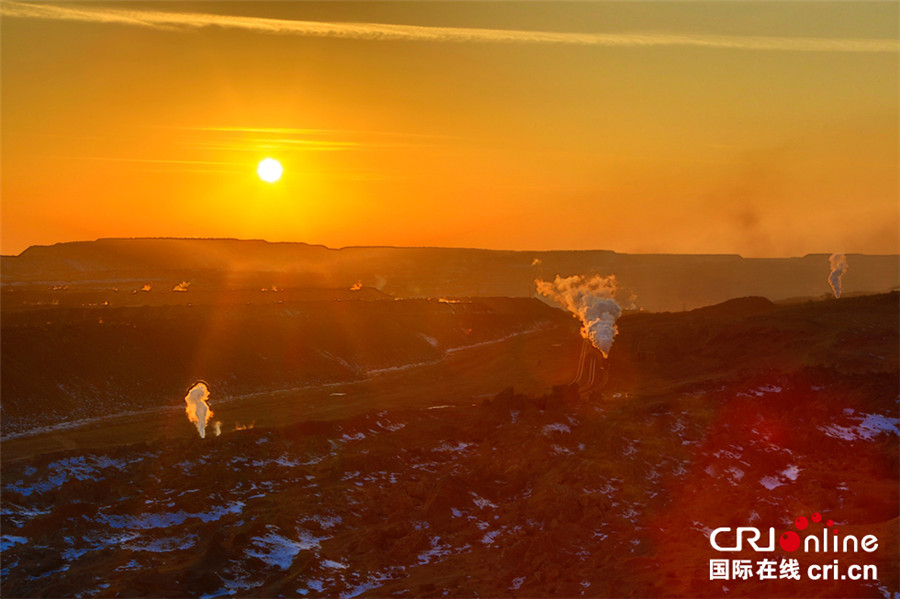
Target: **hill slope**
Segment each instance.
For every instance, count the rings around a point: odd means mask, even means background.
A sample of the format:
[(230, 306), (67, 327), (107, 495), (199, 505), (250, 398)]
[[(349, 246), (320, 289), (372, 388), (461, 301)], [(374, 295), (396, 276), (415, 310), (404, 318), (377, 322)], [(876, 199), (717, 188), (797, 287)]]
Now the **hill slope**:
[[(823, 254), (781, 259), (748, 259), (735, 255), (633, 255), (601, 250), (528, 252), (443, 248), (354, 247), (335, 249), (298, 243), (268, 243), (263, 241), (160, 239), (104, 239), (29, 248), (18, 256), (2, 258), (2, 279), (5, 291), (19, 293), (4, 296), (4, 304), (65, 301), (65, 290), (107, 290), (97, 301), (122, 302), (119, 295), (151, 284), (152, 293), (140, 295), (147, 302), (162, 301), (161, 296), (183, 281), (191, 283), (192, 291), (277, 288), (348, 288), (357, 282), (397, 297), (482, 296), (532, 297), (535, 279), (584, 274), (616, 275), (623, 289), (624, 305), (632, 304), (653, 311), (690, 309), (752, 294), (774, 300), (830, 294), (828, 256)], [(844, 277), (845, 294), (886, 292), (900, 285), (900, 256), (848, 255), (849, 270)], [(67, 285), (70, 289), (33, 295), (38, 290)], [(21, 295), (27, 287), (32, 295)]]
[[(413, 378), (420, 403), (290, 425), (232, 431), (204, 440), (187, 435), (99, 449), (75, 449), (3, 464), (3, 592), (10, 595), (291, 596), (628, 596), (881, 597), (897, 588), (900, 421), (898, 417), (897, 294), (783, 307), (752, 300), (689, 313), (625, 316), (610, 361), (609, 387), (600, 395), (580, 396), (574, 387), (559, 386), (545, 395), (503, 392), (476, 405), (436, 406), (426, 379)], [(817, 513), (835, 521), (843, 535), (877, 535), (879, 546), (875, 553), (726, 553), (728, 559), (796, 558), (804, 568), (801, 580), (709, 580), (709, 559), (723, 557), (709, 546), (710, 530), (722, 526), (791, 529), (794, 518)], [(877, 580), (815, 581), (806, 576), (808, 566), (838, 559), (843, 569), (854, 563), (876, 566)], [(572, 375), (578, 344), (567, 349)], [(821, 535), (821, 522), (808, 530)]]

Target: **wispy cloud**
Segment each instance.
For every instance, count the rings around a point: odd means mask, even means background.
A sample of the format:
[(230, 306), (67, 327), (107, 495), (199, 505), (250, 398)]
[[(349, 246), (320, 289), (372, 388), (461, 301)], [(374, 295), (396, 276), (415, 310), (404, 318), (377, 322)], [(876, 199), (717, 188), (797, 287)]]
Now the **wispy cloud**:
[(0, 15), (7, 17), (106, 23), (175, 31), (209, 28), (226, 28), (259, 33), (367, 40), (466, 43), (513, 43), (624, 47), (687, 47), (766, 51), (839, 52), (900, 52), (900, 41), (892, 39), (855, 39), (667, 34), (659, 33), (586, 33), (423, 26), (390, 24), (306, 21), (242, 16), (138, 10), (67, 4), (37, 4), (4, 0), (0, 5)]
[(179, 145), (201, 150), (248, 152), (272, 151), (287, 152), (371, 151), (398, 148), (416, 148), (441, 147), (462, 138), (428, 134), (367, 130), (298, 128), (272, 128), (229, 126), (201, 126), (197, 127), (164, 127), (192, 134), (178, 141)]

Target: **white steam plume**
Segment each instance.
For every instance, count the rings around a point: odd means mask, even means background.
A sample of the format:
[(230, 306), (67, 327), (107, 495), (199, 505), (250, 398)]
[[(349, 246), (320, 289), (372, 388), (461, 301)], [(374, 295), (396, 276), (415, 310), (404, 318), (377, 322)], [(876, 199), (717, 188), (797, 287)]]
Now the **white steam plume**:
[(207, 385), (204, 381), (199, 381), (192, 386), (185, 397), (186, 408), (185, 409), (188, 419), (195, 425), (201, 438), (205, 438), (206, 427), (213, 414), (207, 402), (209, 395), (209, 390)]
[(841, 253), (842, 254), (832, 254), (829, 259), (831, 268), (831, 271), (828, 278), (829, 283), (833, 291), (835, 298), (840, 298), (841, 294), (842, 275), (849, 269), (845, 255)]
[(615, 322), (622, 312), (614, 297), (618, 287), (614, 274), (607, 277), (596, 275), (589, 277), (578, 275), (562, 278), (557, 275), (552, 283), (541, 280), (535, 281), (539, 293), (558, 302), (580, 319), (582, 324), (581, 334), (607, 357), (617, 331)]

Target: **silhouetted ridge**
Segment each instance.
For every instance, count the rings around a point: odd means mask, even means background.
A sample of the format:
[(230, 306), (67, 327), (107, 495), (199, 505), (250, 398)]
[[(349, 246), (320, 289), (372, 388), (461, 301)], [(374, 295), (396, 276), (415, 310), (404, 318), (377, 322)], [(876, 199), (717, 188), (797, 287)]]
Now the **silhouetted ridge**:
[(764, 297), (745, 297), (730, 300), (714, 305), (691, 310), (690, 313), (697, 316), (726, 316), (728, 315), (737, 316), (754, 314), (767, 311), (776, 308), (776, 304)]

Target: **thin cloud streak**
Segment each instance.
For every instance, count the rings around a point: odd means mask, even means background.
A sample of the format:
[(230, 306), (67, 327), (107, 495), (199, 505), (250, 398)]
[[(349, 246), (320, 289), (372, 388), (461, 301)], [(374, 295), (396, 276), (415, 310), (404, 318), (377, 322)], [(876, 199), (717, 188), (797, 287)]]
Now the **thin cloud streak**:
[(328, 129), (306, 128), (289, 128), (281, 127), (275, 128), (241, 127), (209, 126), (205, 127), (179, 127), (177, 128), (195, 131), (230, 133), (255, 133), (271, 135), (285, 135), (333, 137), (337, 136), (352, 137), (392, 137), (415, 138), (451, 139), (465, 139), (458, 136), (441, 135), (437, 134), (403, 132), (395, 131), (368, 130), (356, 129)]
[(848, 39), (705, 35), (580, 33), (423, 26), (388, 24), (305, 21), (242, 16), (135, 10), (73, 5), (57, 5), (4, 1), (0, 6), (0, 16), (9, 17), (74, 21), (135, 26), (168, 31), (178, 31), (215, 27), (260, 33), (365, 40), (467, 43), (510, 43), (553, 44), (610, 47), (687, 47), (766, 51), (833, 52), (900, 52), (900, 41), (889, 39)]
[(153, 163), (168, 164), (213, 165), (242, 166), (244, 163), (215, 161), (181, 160), (163, 159), (130, 158), (124, 157), (98, 156), (67, 156), (63, 155), (54, 157), (58, 158), (72, 160), (107, 161), (118, 162)]

